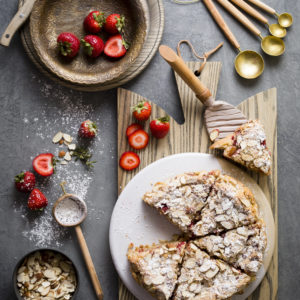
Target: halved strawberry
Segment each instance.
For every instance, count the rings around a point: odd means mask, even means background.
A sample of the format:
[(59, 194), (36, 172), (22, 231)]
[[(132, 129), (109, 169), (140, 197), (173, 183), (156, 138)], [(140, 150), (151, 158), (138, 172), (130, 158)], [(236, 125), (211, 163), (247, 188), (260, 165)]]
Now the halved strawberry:
[(128, 139), (129, 145), (133, 148), (137, 150), (139, 150), (145, 148), (147, 145), (149, 140), (149, 136), (148, 135), (144, 130), (140, 129), (131, 134)]
[(133, 133), (138, 130), (139, 130), (143, 128), (140, 124), (134, 123), (130, 125), (129, 125), (126, 130), (126, 134), (127, 138)]
[(104, 52), (108, 57), (115, 58), (119, 58), (125, 55), (129, 46), (128, 45), (123, 38), (121, 34), (117, 34), (117, 35), (110, 37), (107, 41), (104, 48)]
[(122, 168), (129, 171), (134, 169), (138, 167), (140, 163), (140, 159), (138, 155), (135, 153), (131, 151), (129, 151), (122, 154), (119, 163), (121, 168)]
[(33, 167), (36, 172), (40, 175), (45, 177), (48, 176), (52, 175), (54, 171), (54, 167), (56, 162), (56, 160), (53, 154), (49, 153), (45, 153), (38, 155), (33, 161)]

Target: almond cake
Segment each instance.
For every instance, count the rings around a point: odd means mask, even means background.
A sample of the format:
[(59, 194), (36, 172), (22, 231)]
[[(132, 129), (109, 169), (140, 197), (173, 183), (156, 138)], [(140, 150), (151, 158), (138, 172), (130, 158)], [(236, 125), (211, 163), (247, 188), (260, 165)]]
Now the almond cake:
[(129, 245), (127, 256), (131, 266), (131, 271), (133, 278), (158, 300), (168, 300), (172, 295), (176, 285), (179, 272), (179, 266), (182, 261), (186, 244), (185, 242), (165, 242), (167, 243), (155, 244), (151, 246), (142, 246), (136, 247), (132, 244)]
[(185, 232), (188, 232), (191, 225), (198, 216), (199, 213), (206, 204), (208, 196), (214, 183), (221, 171), (216, 171), (208, 172), (204, 171), (202, 172), (186, 173), (172, 178), (164, 182), (159, 182), (155, 184), (153, 190), (150, 192), (145, 194), (143, 198), (144, 202), (158, 210), (161, 214), (166, 215), (171, 222)]
[(217, 179), (207, 200), (207, 204), (201, 212), (200, 220), (193, 225), (190, 228), (195, 236), (203, 236), (212, 233), (219, 233), (225, 230), (230, 230), (238, 227), (255, 223), (258, 219), (258, 210), (256, 202), (252, 193), (249, 189), (240, 182), (230, 176), (221, 174)]
[(182, 263), (181, 273), (178, 280), (178, 285), (175, 293), (174, 300), (190, 300), (194, 299), (201, 300), (211, 300), (226, 299), (243, 290), (251, 280), (251, 277), (245, 274), (224, 262), (218, 259), (211, 258), (208, 254), (201, 250), (191, 241), (186, 248), (183, 264)]
[(227, 262), (251, 275), (255, 275), (263, 264), (263, 255), (266, 248), (267, 242), (265, 226), (263, 220), (259, 220), (259, 222), (257, 223), (231, 230), (221, 235), (210, 235), (194, 241), (195, 244), (201, 249), (206, 251), (212, 256), (220, 258), (226, 262)]
[(271, 167), (272, 163), (271, 154), (266, 145), (266, 135), (263, 127), (258, 120), (253, 120), (246, 123), (241, 126), (232, 134), (218, 141), (211, 145), (210, 149), (224, 149), (223, 155), (227, 158), (232, 160), (248, 168), (248, 169), (261, 172), (267, 175), (271, 175)]
[(140, 246), (135, 248), (131, 243), (129, 247), (127, 256), (131, 266), (131, 272), (134, 279), (157, 299), (169, 300), (214, 300), (227, 299), (240, 292), (253, 280), (263, 264), (263, 258), (267, 243), (267, 239), (264, 221), (258, 217), (258, 206), (252, 193), (244, 184), (228, 175), (222, 174), (220, 170), (187, 173), (173, 177), (164, 182), (156, 183), (152, 190), (144, 195), (143, 201), (163, 214), (184, 233), (183, 241), (176, 241), (166, 242), (149, 246)]

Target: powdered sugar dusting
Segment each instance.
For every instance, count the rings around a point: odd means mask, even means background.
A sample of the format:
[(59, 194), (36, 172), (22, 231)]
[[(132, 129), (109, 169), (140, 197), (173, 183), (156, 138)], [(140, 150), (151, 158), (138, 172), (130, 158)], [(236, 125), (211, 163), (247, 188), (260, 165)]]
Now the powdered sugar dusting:
[[(74, 138), (73, 143), (80, 144), (77, 135), (80, 124), (87, 119), (92, 119), (98, 126), (102, 123), (98, 116), (94, 113), (95, 109), (92, 103), (84, 103), (83, 93), (47, 83), (43, 80), (33, 76), (32, 80), (38, 81), (40, 85), (41, 99), (44, 103), (41, 110), (32, 112), (24, 113), (24, 142), (25, 146), (30, 142), (36, 146), (36, 152), (24, 159), (29, 161), (28, 166), (30, 166), (30, 162), (37, 154), (45, 152), (50, 152), (57, 156), (60, 150), (67, 150), (67, 145), (55, 145), (51, 142), (53, 137), (59, 130), (69, 134)], [(14, 211), (22, 216), (26, 223), (23, 230), (22, 235), (32, 242), (38, 247), (45, 247), (53, 245), (59, 247), (63, 245), (64, 240), (70, 238), (70, 229), (62, 227), (58, 225), (52, 215), (52, 209), (54, 202), (63, 194), (59, 183), (66, 181), (65, 187), (67, 192), (75, 194), (81, 199), (86, 201), (89, 210), (88, 217), (92, 217), (95, 222), (100, 221), (105, 212), (96, 209), (91, 199), (87, 196), (90, 186), (94, 179), (94, 173), (92, 169), (89, 169), (79, 161), (75, 163), (74, 159), (66, 165), (57, 164), (56, 173), (48, 178), (38, 178), (36, 187), (40, 189), (46, 196), (48, 200), (48, 205), (43, 212), (32, 212), (26, 207), (26, 200), (20, 204), (20, 201), (16, 201), (14, 205)], [(103, 149), (104, 145), (101, 144), (99, 134), (93, 141), (86, 145), (93, 155), (92, 160), (96, 160), (99, 165), (99, 155), (103, 155)], [(56, 100), (54, 105), (52, 99)]]

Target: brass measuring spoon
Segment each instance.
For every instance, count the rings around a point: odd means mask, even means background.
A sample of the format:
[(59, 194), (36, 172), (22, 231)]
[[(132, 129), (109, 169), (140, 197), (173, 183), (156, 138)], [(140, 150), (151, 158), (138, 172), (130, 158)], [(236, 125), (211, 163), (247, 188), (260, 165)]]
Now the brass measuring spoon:
[(270, 25), (268, 21), (264, 16), (251, 6), (248, 4), (243, 0), (231, 0), (231, 2), (232, 2), (248, 13), (250, 15), (258, 20), (264, 24), (268, 26), (269, 30), (270, 33), (274, 36), (281, 38), (285, 37), (287, 32), (285, 28), (276, 23)]
[(235, 68), (237, 73), (242, 77), (246, 79), (253, 79), (259, 77), (263, 73), (264, 67), (264, 61), (261, 55), (255, 51), (249, 50), (242, 51), (239, 43), (219, 12), (212, 1), (213, 0), (203, 0), (203, 1), (212, 15), (216, 22), (222, 30), (228, 39), (235, 48), (239, 50), (239, 54), (235, 57)]
[(293, 23), (293, 18), (291, 14), (285, 12), (285, 13), (278, 14), (274, 9), (259, 0), (248, 0), (248, 1), (257, 6), (263, 10), (271, 14), (276, 16), (278, 19), (278, 21), (279, 25), (285, 28), (286, 28), (290, 27)]
[(72, 194), (66, 194), (64, 187), (64, 183), (61, 184), (64, 194), (55, 203), (53, 207), (53, 215), (55, 219), (61, 226), (68, 227), (75, 227), (76, 234), (78, 239), (83, 256), (88, 270), (96, 293), (98, 299), (101, 300), (103, 299), (103, 293), (100, 282), (97, 275), (88, 247), (81, 229), (80, 224), (83, 222), (87, 215), (87, 208), (86, 203), (77, 196)]
[(260, 30), (242, 13), (232, 4), (227, 0), (216, 0), (226, 9), (240, 22), (253, 33), (258, 36), (261, 40), (261, 47), (263, 51), (267, 54), (271, 56), (279, 56), (283, 54), (285, 50), (285, 45), (283, 41), (279, 38), (271, 35), (263, 37)]

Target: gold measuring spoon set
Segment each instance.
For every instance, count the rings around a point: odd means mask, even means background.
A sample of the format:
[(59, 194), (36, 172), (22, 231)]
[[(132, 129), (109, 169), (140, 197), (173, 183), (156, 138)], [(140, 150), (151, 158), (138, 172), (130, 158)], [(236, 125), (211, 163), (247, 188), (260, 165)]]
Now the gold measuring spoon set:
[[(285, 50), (285, 45), (282, 39), (286, 34), (286, 28), (292, 25), (293, 19), (291, 15), (287, 13), (279, 14), (273, 9), (259, 0), (248, 0), (248, 1), (269, 13), (278, 17), (278, 24), (272, 24), (270, 25), (267, 19), (255, 9), (243, 0), (217, 0), (224, 8), (236, 18), (239, 22), (260, 39), (262, 49), (267, 55), (274, 56), (279, 56), (283, 54)], [(235, 69), (240, 76), (247, 79), (253, 79), (259, 77), (262, 73), (264, 69), (264, 60), (260, 54), (251, 50), (246, 50), (242, 51), (239, 43), (230, 29), (217, 9), (212, 0), (203, 0), (208, 9), (217, 23), (233, 46), (240, 51), (236, 57), (235, 62)], [(263, 36), (260, 30), (236, 7), (237, 6), (259, 21), (268, 26), (271, 35)]]

